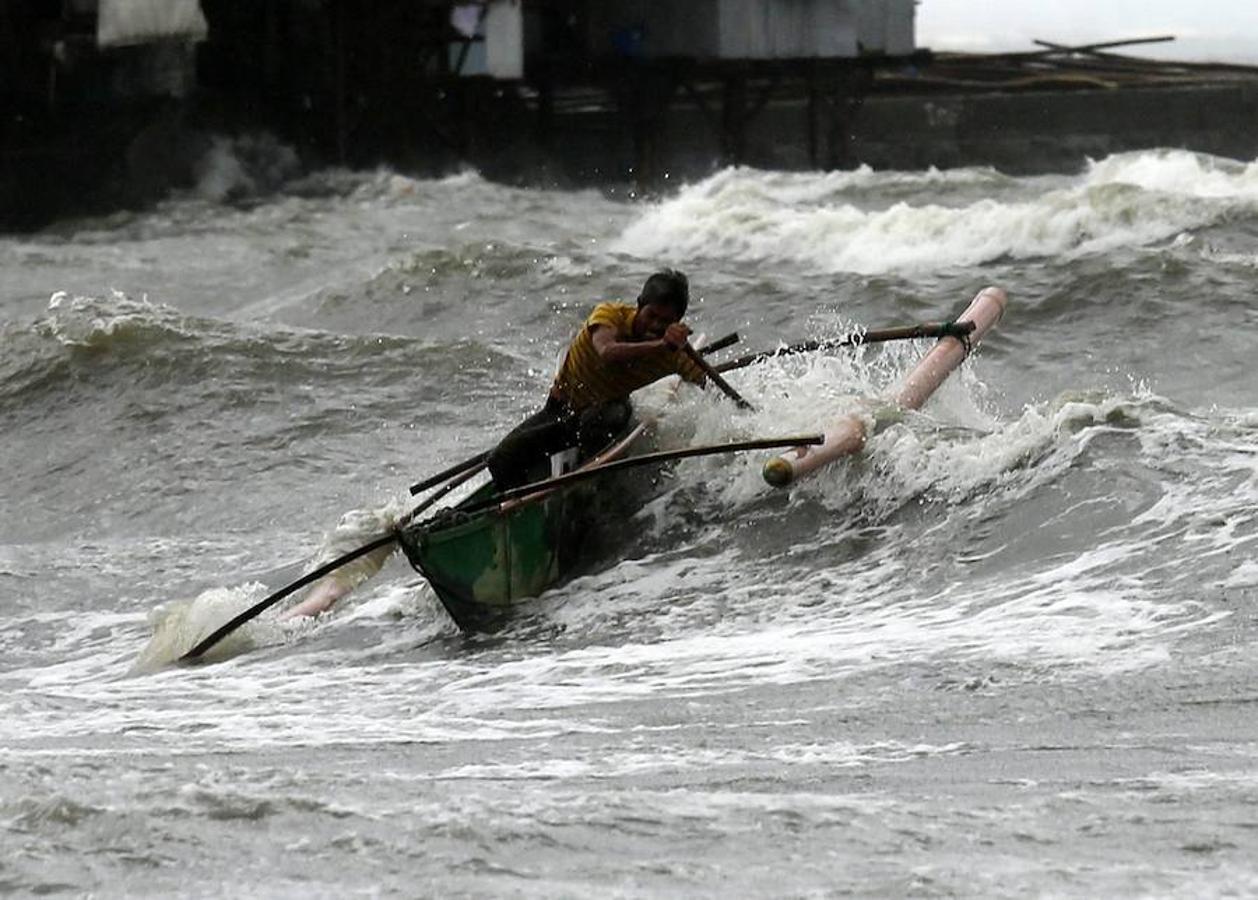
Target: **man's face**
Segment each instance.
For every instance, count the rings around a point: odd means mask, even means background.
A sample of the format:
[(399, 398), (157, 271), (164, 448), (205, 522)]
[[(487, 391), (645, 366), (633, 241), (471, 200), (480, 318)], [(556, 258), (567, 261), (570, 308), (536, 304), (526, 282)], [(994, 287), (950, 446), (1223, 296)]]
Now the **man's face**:
[(638, 309), (633, 324), (633, 330), (636, 338), (643, 339), (656, 340), (662, 338), (668, 326), (679, 321), (679, 317), (674, 309), (670, 305), (652, 304), (646, 304)]

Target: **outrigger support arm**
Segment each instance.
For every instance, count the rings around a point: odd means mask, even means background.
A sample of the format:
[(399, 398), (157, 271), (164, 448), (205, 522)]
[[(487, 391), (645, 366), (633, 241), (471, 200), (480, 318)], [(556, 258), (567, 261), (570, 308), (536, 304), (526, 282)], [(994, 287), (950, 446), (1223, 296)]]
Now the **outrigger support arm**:
[[(620, 460), (573, 472), (504, 492), (485, 502), (466, 508), (463, 512), (472, 513), (527, 495), (542, 494), (571, 483), (634, 467), (693, 457), (766, 449), (819, 445), (825, 440), (823, 434), (766, 438), (724, 444), (708, 445), (654, 453)], [(180, 662), (196, 661), (229, 634), (294, 592), (369, 553), (397, 541), (396, 531), (381, 536), (325, 564), (265, 598), (231, 619), (180, 657)], [(437, 498), (433, 497), (401, 520), (399, 526), (413, 518)], [(465, 474), (464, 481), (480, 470), (478, 465)]]
[(404, 526), (447, 494), (485, 469), (484, 453), (442, 473), (448, 479), (451, 472), (456, 476), (397, 521), (395, 531), (377, 538), (366, 544), (348, 552), (298, 579), (239, 614), (196, 645), (180, 658), (181, 662), (191, 661), (200, 657), (230, 633), (294, 592), (373, 551), (396, 541), (396, 530)]
[(297, 590), (366, 554), (396, 541), (396, 534), (389, 533), (341, 556), (305, 575), (234, 617), (196, 645), (181, 657), (180, 662), (195, 661), (229, 634)]
[(484, 451), (411, 486), (409, 490), (412, 496), (416, 495), (445, 481), (485, 462), (489, 455), (489, 451)]
[(397, 521), (397, 527), (405, 526), (418, 515), (432, 506), (439, 500), (455, 489), (480, 473), (487, 467), (488, 463), (483, 459), (450, 480), (438, 490), (430, 495), (413, 509)]
[(899, 340), (952, 337), (964, 339), (975, 329), (974, 323), (966, 321), (927, 323), (860, 332), (834, 340), (801, 342), (775, 350), (748, 354), (714, 366), (717, 372), (725, 372), (745, 367), (774, 357), (791, 355)]
[(723, 444), (706, 445), (652, 453), (614, 461), (601, 465), (575, 471), (505, 491), (479, 503), (460, 509), (463, 513), (472, 514), (520, 498), (545, 493), (572, 483), (598, 477), (631, 468), (687, 458), (768, 449), (820, 445), (824, 440), (824, 434), (764, 438)]

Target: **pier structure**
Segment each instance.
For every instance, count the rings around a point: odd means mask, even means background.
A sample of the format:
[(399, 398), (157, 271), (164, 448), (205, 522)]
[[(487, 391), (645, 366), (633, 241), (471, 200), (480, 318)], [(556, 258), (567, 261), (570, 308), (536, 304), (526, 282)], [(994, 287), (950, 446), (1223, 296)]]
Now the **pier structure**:
[(295, 150), (306, 165), (387, 166), (426, 176), (470, 165), (493, 179), (550, 186), (621, 185), (652, 192), (732, 164), (789, 170), (870, 167), (906, 169), (984, 164), (1014, 173), (1076, 170), (1086, 159), (1151, 146), (1174, 146), (1245, 159), (1258, 157), (1258, 68), (1157, 62), (1116, 55), (1117, 46), (1064, 47), (1048, 44), (1024, 53), (992, 55), (934, 54), (915, 45), (911, 0), (115, 0), (0, 0), (0, 227), (33, 227), (56, 216), (140, 204), (194, 181), (212, 137), (268, 133)]
[(665, 0), (490, 0), (484, 3), (429, 2), (356, 4), (343, 0), (300, 4), (293, 0), (204, 0), (211, 35), (202, 51), (204, 87), (277, 122), (286, 138), (337, 162), (359, 165), (382, 160), (423, 168), (459, 160), (501, 177), (545, 177), (578, 182), (630, 180), (642, 187), (657, 185), (666, 173), (693, 174), (694, 163), (676, 169), (675, 147), (702, 168), (755, 161), (754, 123), (769, 106), (786, 99), (800, 107), (784, 142), (798, 146), (792, 166), (832, 167), (853, 164), (848, 144), (850, 113), (875, 67), (912, 64), (914, 0), (696, 0), (682, 4)]
[[(913, 60), (913, 0), (506, 0), (377, 0), (5, 0), (0, 17), (0, 55), (10, 62), (0, 100), (0, 220), (13, 225), (84, 205), (141, 202), (195, 177), (195, 161), (211, 134), (269, 132), (296, 148), (307, 164), (392, 165), (430, 174), (469, 164), (496, 178), (557, 184), (630, 183), (643, 189), (736, 163), (828, 168), (853, 164), (848, 127), (872, 68)], [(789, 127), (770, 142), (791, 152), (783, 159), (763, 153), (756, 125), (767, 109), (785, 102), (795, 107)]]
[(32, 227), (59, 215), (140, 202), (160, 195), (173, 182), (188, 178), (185, 161), (196, 157), (200, 146), (190, 146), (191, 132), (178, 126), (196, 94), (196, 52), (209, 30), (198, 0), (0, 0), (0, 227)]

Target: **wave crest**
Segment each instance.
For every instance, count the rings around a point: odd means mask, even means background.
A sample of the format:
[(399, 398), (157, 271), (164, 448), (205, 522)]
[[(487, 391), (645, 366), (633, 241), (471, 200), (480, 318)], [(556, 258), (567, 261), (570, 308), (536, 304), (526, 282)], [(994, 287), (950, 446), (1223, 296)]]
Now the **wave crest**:
[[(1063, 184), (1057, 177), (1024, 181), (1018, 193), (987, 169), (967, 169), (949, 173), (834, 173), (787, 176), (746, 169), (727, 169), (652, 207), (620, 235), (615, 249), (642, 258), (721, 257), (760, 262), (800, 264), (822, 272), (878, 273), (938, 270), (997, 261), (1099, 253), (1119, 247), (1147, 245), (1237, 214), (1258, 212), (1258, 163), (1245, 164), (1185, 151), (1161, 150), (1116, 155), (1092, 164), (1086, 173)], [(938, 183), (939, 202), (921, 204), (897, 199), (893, 188), (908, 178), (920, 194), (924, 183)]]

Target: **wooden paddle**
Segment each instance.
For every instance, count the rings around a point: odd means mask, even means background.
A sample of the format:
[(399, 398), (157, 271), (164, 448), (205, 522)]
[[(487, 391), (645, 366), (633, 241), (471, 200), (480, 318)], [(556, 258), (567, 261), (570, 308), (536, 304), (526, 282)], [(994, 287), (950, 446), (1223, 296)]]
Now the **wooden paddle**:
[(742, 397), (719, 373), (716, 369), (703, 358), (690, 344), (686, 342), (681, 349), (705, 374), (710, 381), (714, 384), (741, 409), (754, 410), (753, 405)]

